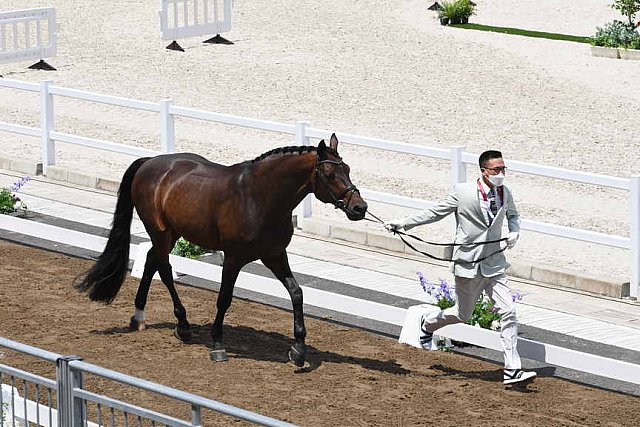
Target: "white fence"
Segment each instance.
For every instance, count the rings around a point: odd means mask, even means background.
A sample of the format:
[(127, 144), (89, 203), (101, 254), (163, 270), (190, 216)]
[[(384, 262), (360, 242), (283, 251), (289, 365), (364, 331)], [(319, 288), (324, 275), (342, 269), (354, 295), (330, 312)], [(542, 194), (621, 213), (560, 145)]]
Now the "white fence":
[(37, 8), (32, 9), (4, 12), (0, 13), (0, 63), (34, 60), (42, 60), (56, 55), (57, 44), (56, 33), (57, 35), (56, 8)]
[[(418, 333), (417, 328), (419, 315), (426, 310), (419, 305), (406, 309), (302, 286), (305, 305), (339, 312), (363, 318), (403, 327), (399, 341), (417, 346)], [(580, 352), (526, 339), (518, 339), (518, 349), (522, 357), (579, 371), (640, 385), (640, 366), (626, 362)], [(92, 251), (101, 252), (106, 244), (106, 238), (5, 215), (0, 215), (0, 229), (10, 231)], [(502, 350), (498, 332), (477, 328), (463, 323), (445, 327), (437, 331), (440, 337), (452, 339), (495, 350)], [(288, 301), (290, 297), (283, 285), (276, 279), (241, 272), (235, 286)], [(174, 272), (220, 283), (222, 270), (219, 266), (195, 260), (169, 255)], [(147, 251), (144, 243), (130, 246), (130, 260), (144, 259)]]
[(161, 0), (161, 8), (159, 12), (160, 18), (161, 34), (163, 40), (176, 40), (182, 38), (206, 35), (209, 34), (218, 34), (230, 31), (232, 23), (231, 20), (231, 0)]
[[(310, 145), (310, 138), (326, 138), (332, 131), (309, 127), (309, 123), (301, 121), (291, 124), (247, 118), (176, 106), (169, 99), (156, 103), (112, 96), (55, 86), (51, 80), (37, 83), (6, 79), (0, 79), (0, 87), (40, 93), (41, 124), (39, 128), (0, 122), (0, 131), (41, 138), (43, 172), (46, 176), (47, 165), (55, 165), (55, 142), (61, 142), (138, 156), (151, 156), (175, 151), (175, 137), (174, 118), (178, 116), (206, 121), (293, 135), (296, 145)], [(129, 146), (55, 131), (54, 108), (54, 95), (153, 112), (160, 114), (160, 146), (158, 151)], [(528, 174), (608, 187), (629, 191), (630, 209), (630, 236), (613, 235), (523, 219), (521, 229), (629, 250), (631, 267), (630, 296), (637, 299), (640, 285), (640, 175), (633, 175), (628, 179), (510, 160), (509, 165), (510, 170)], [(343, 133), (338, 133), (339, 139), (343, 143), (402, 153), (406, 153), (450, 161), (451, 183), (466, 181), (466, 166), (477, 164), (478, 155), (466, 152), (464, 147), (452, 147), (448, 149), (435, 148)], [(432, 204), (428, 201), (363, 189), (361, 191), (365, 199), (404, 207), (423, 208)], [(302, 207), (304, 217), (312, 216), (312, 197), (307, 197)]]

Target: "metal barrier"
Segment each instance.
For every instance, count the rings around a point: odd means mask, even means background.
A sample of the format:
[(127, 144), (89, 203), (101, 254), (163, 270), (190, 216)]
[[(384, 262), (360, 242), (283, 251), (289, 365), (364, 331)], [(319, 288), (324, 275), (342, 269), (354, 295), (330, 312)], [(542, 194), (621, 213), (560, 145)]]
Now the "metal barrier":
[(57, 48), (56, 37), (57, 32), (56, 13), (56, 8), (37, 8), (0, 13), (0, 63), (34, 60), (40, 61), (28, 68), (47, 69), (51, 70), (55, 69), (45, 62), (43, 58), (55, 57)]
[(175, 40), (182, 38), (215, 34), (216, 37), (206, 40), (205, 43), (234, 44), (219, 36), (220, 33), (231, 31), (231, 0), (161, 0), (161, 7), (159, 11), (162, 40), (173, 40), (172, 44), (166, 47), (170, 49), (184, 51)]
[[(41, 138), (43, 172), (46, 176), (47, 165), (55, 165), (55, 142), (61, 142), (138, 156), (147, 156), (175, 152), (175, 116), (293, 135), (297, 145), (310, 145), (310, 138), (326, 138), (332, 131), (309, 127), (309, 122), (301, 121), (289, 124), (230, 115), (177, 106), (169, 99), (156, 103), (112, 96), (55, 86), (48, 79), (40, 84), (0, 78), (0, 86), (25, 91), (40, 92), (41, 124), (39, 128), (0, 122), (0, 131), (4, 131)], [(160, 149), (156, 151), (54, 131), (54, 95), (160, 113)], [(510, 160), (509, 165), (510, 170), (534, 175), (624, 190), (629, 191), (630, 209), (630, 232), (628, 237), (596, 232), (523, 219), (520, 227), (525, 230), (629, 250), (631, 267), (630, 296), (638, 299), (640, 284), (640, 175), (623, 178)], [(451, 184), (466, 181), (466, 166), (477, 163), (478, 155), (466, 152), (464, 145), (443, 149), (342, 133), (337, 134), (342, 143), (401, 153), (405, 153), (449, 161)], [(369, 190), (362, 187), (361, 194), (369, 200), (399, 206), (421, 209), (433, 204), (428, 201)], [(313, 196), (309, 195), (300, 206), (304, 217), (311, 217)]]
[[(123, 426), (133, 422), (140, 426), (146, 421), (154, 425), (158, 424), (175, 427), (202, 426), (202, 410), (206, 409), (238, 419), (265, 426), (286, 427), (292, 424), (271, 418), (239, 408), (117, 372), (84, 362), (78, 356), (64, 356), (0, 337), (0, 346), (14, 351), (32, 356), (55, 364), (56, 381), (2, 364), (0, 364), (0, 381), (2, 392), (0, 396), (0, 427), (12, 427), (34, 425), (46, 427), (84, 427), (117, 426), (116, 417), (124, 419)], [(84, 378), (88, 375), (93, 375), (160, 395), (182, 402), (189, 406), (191, 411), (191, 420), (187, 421), (89, 391), (84, 387)], [(22, 382), (22, 389), (16, 388), (16, 378)], [(43, 396), (40, 392), (41, 388), (45, 388), (47, 393)], [(5, 384), (5, 377), (9, 377), (9, 383)]]

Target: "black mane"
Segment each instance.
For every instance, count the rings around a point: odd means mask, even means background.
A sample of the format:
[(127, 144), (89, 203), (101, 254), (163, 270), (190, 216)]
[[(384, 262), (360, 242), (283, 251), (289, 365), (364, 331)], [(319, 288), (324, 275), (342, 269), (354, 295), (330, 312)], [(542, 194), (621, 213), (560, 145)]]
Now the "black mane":
[[(251, 161), (251, 163), (260, 161), (272, 156), (283, 154), (297, 154), (299, 155), (305, 153), (317, 151), (317, 147), (313, 146), (286, 146), (273, 149), (262, 154), (257, 157)], [(328, 153), (334, 156), (339, 157), (338, 151), (328, 147), (326, 149)]]

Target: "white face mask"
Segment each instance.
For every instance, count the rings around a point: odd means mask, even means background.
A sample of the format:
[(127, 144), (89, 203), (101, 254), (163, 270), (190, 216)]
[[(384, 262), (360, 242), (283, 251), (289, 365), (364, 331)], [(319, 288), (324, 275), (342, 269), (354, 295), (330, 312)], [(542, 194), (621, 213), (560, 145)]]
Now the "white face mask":
[(488, 177), (487, 177), (489, 181), (493, 186), (498, 187), (503, 186), (505, 179), (505, 175), (502, 173), (495, 175), (488, 175)]

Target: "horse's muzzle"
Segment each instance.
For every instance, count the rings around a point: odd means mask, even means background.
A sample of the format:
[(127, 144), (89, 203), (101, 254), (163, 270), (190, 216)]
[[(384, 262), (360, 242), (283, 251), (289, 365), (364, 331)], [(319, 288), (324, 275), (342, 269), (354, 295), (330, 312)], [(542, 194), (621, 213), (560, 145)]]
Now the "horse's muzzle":
[(367, 211), (368, 206), (367, 206), (366, 202), (362, 201), (361, 203), (356, 203), (349, 208), (345, 209), (346, 214), (349, 220), (356, 221), (364, 219)]

